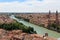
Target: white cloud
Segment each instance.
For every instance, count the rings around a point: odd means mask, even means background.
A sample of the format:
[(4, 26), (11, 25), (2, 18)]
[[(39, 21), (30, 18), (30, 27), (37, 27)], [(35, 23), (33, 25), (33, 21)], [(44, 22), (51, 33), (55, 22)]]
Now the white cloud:
[(60, 0), (45, 0), (41, 1), (33, 0), (28, 0), (24, 2), (13, 1), (15, 2), (1, 2), (0, 5), (0, 12), (46, 12), (50, 10), (52, 11), (56, 11), (56, 10), (60, 11)]

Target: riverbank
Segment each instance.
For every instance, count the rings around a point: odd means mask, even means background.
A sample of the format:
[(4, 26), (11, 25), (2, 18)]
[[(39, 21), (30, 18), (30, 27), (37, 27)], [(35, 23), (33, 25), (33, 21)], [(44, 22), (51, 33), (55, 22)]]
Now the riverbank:
[(22, 23), (27, 26), (33, 27), (34, 29), (37, 33), (38, 34), (44, 35), (44, 33), (48, 33), (50, 37), (59, 38), (60, 37), (60, 33), (58, 33), (54, 31), (52, 31), (42, 27), (40, 27), (31, 23), (27, 22), (26, 21), (15, 18), (13, 14), (11, 17), (12, 18), (16, 20), (21, 23)]
[[(44, 40), (43, 35), (36, 34), (33, 28), (31, 27), (26, 26), (20, 22), (20, 23), (17, 21), (7, 16), (8, 17), (4, 16), (1, 16), (0, 21), (2, 18), (3, 22), (4, 23), (0, 24), (0, 40)], [(55, 38), (48, 37), (47, 36), (48, 40), (57, 40)], [(8, 19), (9, 19), (9, 20), (8, 21)], [(11, 20), (12, 20), (12, 21), (11, 22)], [(7, 24), (7, 22), (8, 22), (8, 23)]]
[[(17, 18), (21, 18), (24, 19), (26, 21), (37, 25), (49, 29), (49, 30), (55, 31), (60, 33), (60, 14), (58, 15), (58, 20), (57, 19), (56, 17), (57, 17), (56, 13), (53, 13), (50, 15), (50, 19), (49, 19), (49, 13), (46, 13), (46, 14), (43, 13), (41, 14), (40, 13), (37, 13), (37, 14), (19, 14), (19, 15), (16, 15)], [(49, 20), (50, 20), (50, 23)], [(59, 22), (58, 21), (59, 21)], [(58, 23), (57, 22), (58, 22)], [(59, 23), (59, 24), (58, 23)]]

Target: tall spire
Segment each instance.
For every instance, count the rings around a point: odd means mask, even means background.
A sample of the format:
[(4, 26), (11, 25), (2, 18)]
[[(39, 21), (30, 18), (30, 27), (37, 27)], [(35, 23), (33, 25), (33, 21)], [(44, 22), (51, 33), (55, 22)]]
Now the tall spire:
[(56, 11), (56, 24), (59, 25), (58, 13), (58, 11)]
[(49, 9), (49, 14), (50, 16), (51, 12)]
[(50, 20), (51, 11), (49, 9), (48, 19)]
[(50, 28), (51, 20), (50, 19), (51, 11), (49, 9), (48, 20), (48, 28)]

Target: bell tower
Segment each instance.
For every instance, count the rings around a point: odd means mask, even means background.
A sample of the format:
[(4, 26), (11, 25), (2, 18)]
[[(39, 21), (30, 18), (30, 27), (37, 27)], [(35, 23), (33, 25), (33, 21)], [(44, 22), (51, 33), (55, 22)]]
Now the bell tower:
[(56, 11), (56, 24), (59, 25), (58, 13), (58, 11)]
[(50, 21), (51, 11), (49, 9), (48, 20), (48, 28), (50, 28), (51, 20)]

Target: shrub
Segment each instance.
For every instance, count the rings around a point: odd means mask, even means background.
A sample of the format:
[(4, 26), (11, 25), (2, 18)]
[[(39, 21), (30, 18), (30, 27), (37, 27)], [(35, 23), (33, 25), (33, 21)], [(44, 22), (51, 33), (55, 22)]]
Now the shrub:
[(32, 27), (28, 27), (24, 25), (23, 24), (18, 22), (13, 22), (15, 23), (5, 24), (0, 24), (0, 28), (7, 30), (10, 30), (8, 31), (13, 30), (22, 30), (23, 32), (30, 33), (35, 33), (34, 29)]
[(55, 23), (51, 23), (53, 24), (48, 25), (48, 29), (54, 30), (55, 31), (60, 32), (60, 26)]

